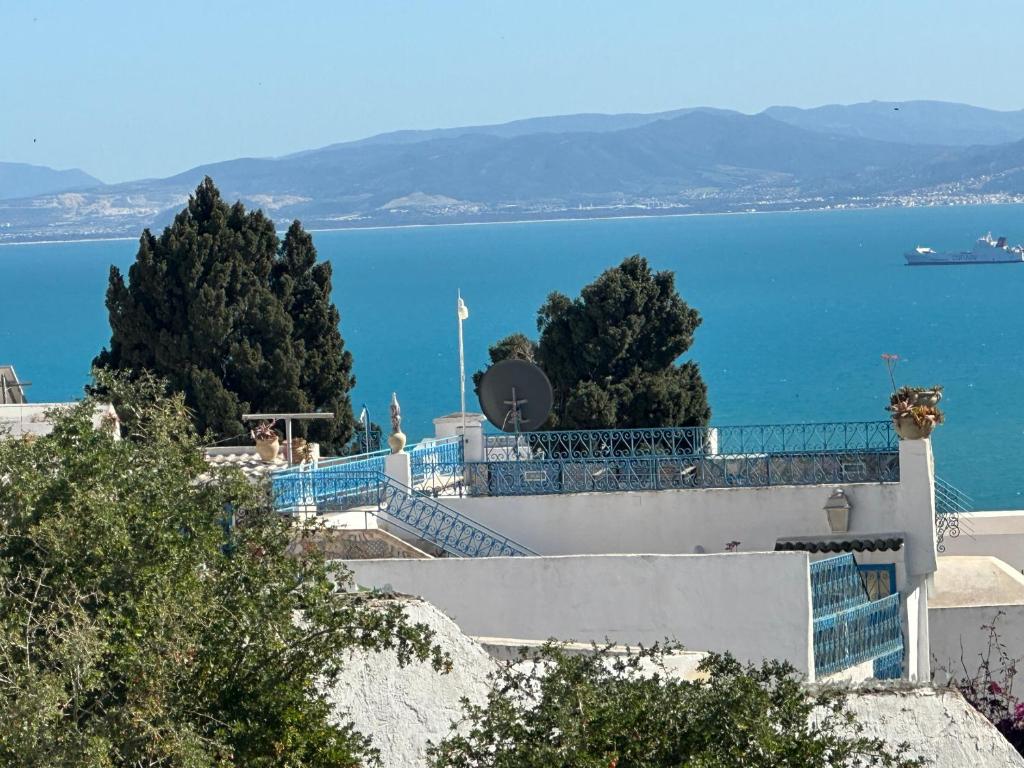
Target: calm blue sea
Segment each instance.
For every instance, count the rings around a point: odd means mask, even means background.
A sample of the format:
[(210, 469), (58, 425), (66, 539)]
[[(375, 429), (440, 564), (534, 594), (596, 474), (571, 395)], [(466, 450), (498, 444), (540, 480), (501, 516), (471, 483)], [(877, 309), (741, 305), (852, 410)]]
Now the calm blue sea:
[[(966, 248), (986, 230), (1024, 242), (1024, 206), (994, 206), (736, 215), (346, 231), (315, 234), (319, 254), (333, 262), (342, 333), (356, 360), (355, 408), (365, 402), (373, 419), (384, 424), (391, 391), (398, 392), (410, 438), (432, 433), (431, 418), (459, 408), (455, 306), (458, 287), (472, 312), (465, 326), (468, 372), (484, 366), (488, 344), (513, 331), (535, 332), (535, 311), (552, 289), (574, 294), (604, 269), (633, 253), (645, 254), (657, 268), (675, 270), (679, 291), (704, 317), (691, 352), (708, 381), (715, 424), (884, 419), (889, 385), (880, 354), (900, 354), (896, 383), (945, 385), (947, 422), (934, 436), (938, 473), (973, 496), (982, 509), (1024, 507), (1024, 415), (1013, 409), (1024, 401), (1024, 266), (1002, 265), (911, 269), (903, 266), (902, 251), (920, 243), (943, 249)], [(92, 357), (110, 337), (103, 297), (110, 263), (127, 269), (137, 244), (125, 241), (0, 247), (0, 362), (11, 362), (32, 385), (28, 394), (36, 402), (79, 397)]]

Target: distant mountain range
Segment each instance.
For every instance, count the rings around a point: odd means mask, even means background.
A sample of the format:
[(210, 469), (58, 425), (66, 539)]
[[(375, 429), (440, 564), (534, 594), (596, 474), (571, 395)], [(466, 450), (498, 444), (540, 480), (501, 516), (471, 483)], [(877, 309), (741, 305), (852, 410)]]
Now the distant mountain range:
[[(84, 180), (38, 189), (25, 182), (18, 198), (0, 200), (0, 241), (127, 236), (167, 223), (205, 174), (212, 177), (226, 196), (262, 208), (281, 223), (299, 217), (308, 228), (317, 228), (722, 211), (801, 209), (831, 207), (1024, 201), (1024, 111), (1000, 112), (957, 104), (918, 101), (882, 102), (803, 109), (775, 106), (756, 116), (712, 108), (693, 108), (653, 114), (587, 114), (527, 119), (505, 124), (389, 133), (276, 158), (245, 158), (201, 166), (168, 178), (104, 185), (78, 171)], [(0, 164), (0, 196), (10, 198), (17, 184), (3, 184), (5, 164)]]
[(28, 197), (72, 190), (97, 187), (103, 184), (100, 180), (78, 169), (56, 170), (46, 167), (20, 163), (0, 162), (0, 199)]

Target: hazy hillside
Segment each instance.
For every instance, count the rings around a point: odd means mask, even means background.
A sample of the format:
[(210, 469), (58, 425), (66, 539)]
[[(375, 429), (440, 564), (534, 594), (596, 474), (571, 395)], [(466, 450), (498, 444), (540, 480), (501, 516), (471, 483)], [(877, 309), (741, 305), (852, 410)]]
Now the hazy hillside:
[[(538, 133), (605, 132), (622, 130), (641, 126), (659, 120), (670, 119), (697, 111), (719, 114), (741, 114), (735, 111), (703, 107), (694, 107), (655, 113), (629, 113), (611, 114), (589, 113), (561, 116), (552, 116), (524, 119), (498, 124), (427, 130), (405, 130), (380, 134), (347, 144), (355, 145), (413, 143), (440, 138), (450, 138), (471, 134), (479, 134), (509, 138)], [(335, 148), (343, 145), (333, 145), (324, 149)]]
[(0, 199), (28, 197), (64, 191), (98, 186), (102, 184), (100, 180), (78, 169), (62, 170), (55, 170), (51, 168), (21, 163), (0, 162)]
[(778, 120), (809, 130), (908, 144), (929, 144), (959, 146), (1004, 144), (1024, 139), (1024, 111), (997, 111), (961, 104), (930, 101), (883, 102), (874, 101), (850, 105), (830, 105), (809, 109), (790, 107), (771, 107), (763, 113)]
[[(265, 210), (280, 222), (299, 217), (310, 228), (688, 212), (797, 209), (821, 207), (1024, 200), (1024, 141), (995, 145), (952, 146), (939, 143), (902, 143), (851, 135), (847, 131), (809, 130), (764, 114), (748, 115), (723, 110), (693, 109), (655, 115), (579, 115), (528, 120), (502, 125), (390, 134), (276, 158), (244, 158), (201, 166), (171, 177), (0, 201), (0, 240), (137, 235), (144, 226), (164, 226), (205, 174), (213, 177), (225, 196)], [(851, 107), (864, 133), (870, 123)], [(823, 125), (820, 111), (811, 123)]]

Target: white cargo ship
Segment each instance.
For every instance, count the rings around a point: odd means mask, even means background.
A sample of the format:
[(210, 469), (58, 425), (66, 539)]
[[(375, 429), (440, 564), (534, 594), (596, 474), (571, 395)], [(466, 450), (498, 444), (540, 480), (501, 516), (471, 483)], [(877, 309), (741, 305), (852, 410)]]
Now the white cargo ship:
[(938, 252), (928, 247), (918, 247), (913, 251), (905, 253), (907, 264), (911, 266), (1004, 263), (1024, 263), (1024, 246), (1009, 246), (1005, 237), (993, 238), (990, 232), (977, 240), (972, 251), (950, 252)]

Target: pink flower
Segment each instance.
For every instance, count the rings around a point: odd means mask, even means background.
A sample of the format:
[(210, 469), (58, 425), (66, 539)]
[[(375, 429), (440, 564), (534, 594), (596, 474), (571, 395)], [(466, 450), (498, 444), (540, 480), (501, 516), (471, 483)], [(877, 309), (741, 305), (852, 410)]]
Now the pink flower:
[(993, 694), (997, 694), (998, 695), (1003, 693), (1003, 690), (997, 682), (993, 681), (988, 684), (988, 691)]

